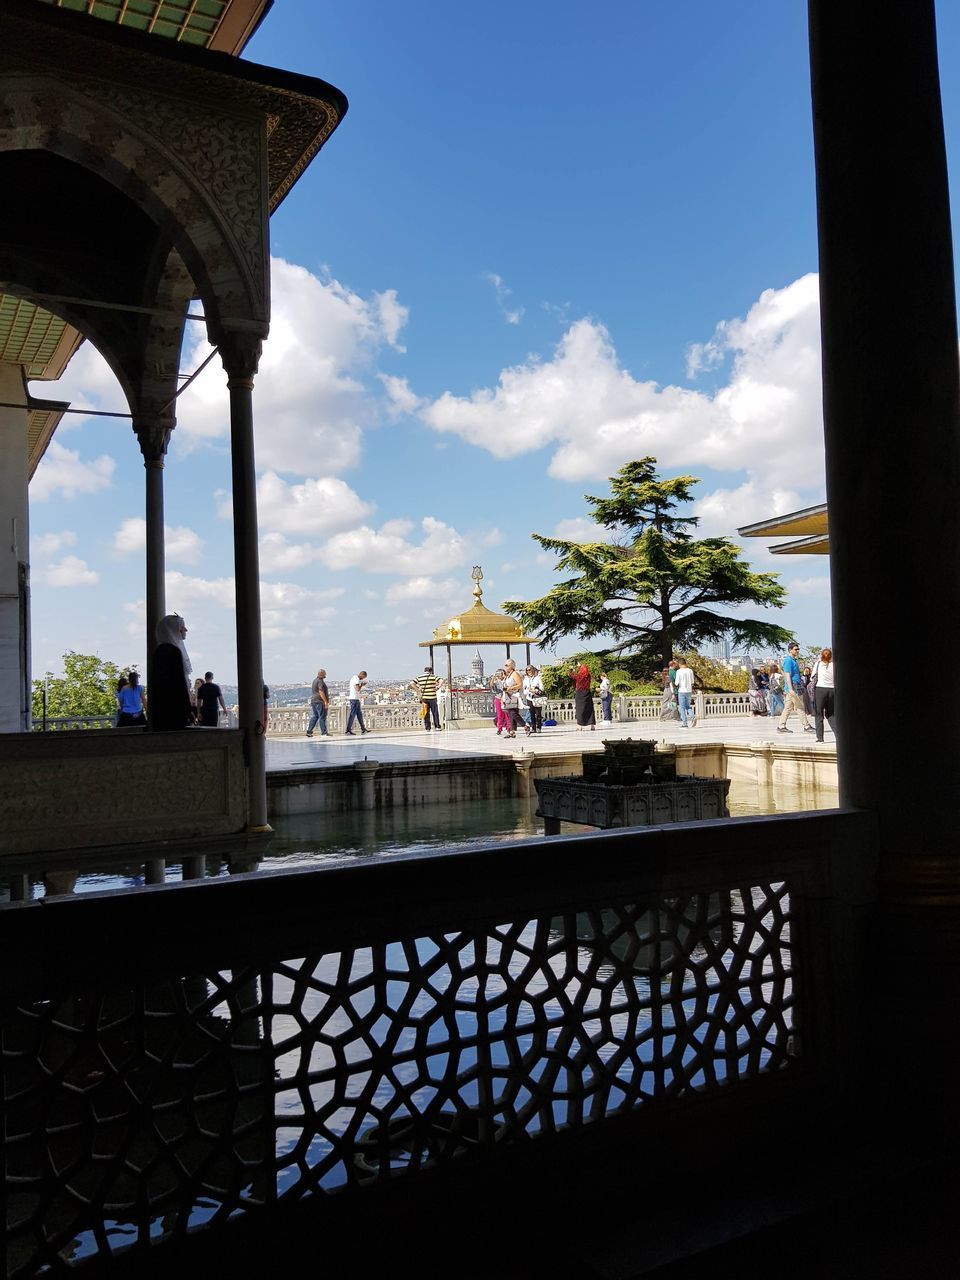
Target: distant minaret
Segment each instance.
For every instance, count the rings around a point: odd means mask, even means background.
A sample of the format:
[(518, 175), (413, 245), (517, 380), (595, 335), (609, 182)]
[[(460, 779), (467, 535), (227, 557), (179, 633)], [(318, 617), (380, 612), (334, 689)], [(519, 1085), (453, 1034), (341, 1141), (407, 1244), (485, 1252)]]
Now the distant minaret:
[(471, 665), (472, 677), (474, 686), (479, 686), (483, 684), (484, 676), (484, 664), (478, 649)]

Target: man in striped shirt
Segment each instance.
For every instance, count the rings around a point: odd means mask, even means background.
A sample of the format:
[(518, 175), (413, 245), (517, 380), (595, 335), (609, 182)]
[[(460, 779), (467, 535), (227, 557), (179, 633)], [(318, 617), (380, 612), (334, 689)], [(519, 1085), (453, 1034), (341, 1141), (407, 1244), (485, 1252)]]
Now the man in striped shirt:
[(435, 729), (440, 729), (440, 722), (437, 697), (438, 687), (438, 682), (433, 672), (433, 667), (424, 667), (424, 674), (412, 681), (412, 687), (416, 689), (421, 700), (424, 727), (427, 732), (431, 731), (430, 719), (432, 714)]

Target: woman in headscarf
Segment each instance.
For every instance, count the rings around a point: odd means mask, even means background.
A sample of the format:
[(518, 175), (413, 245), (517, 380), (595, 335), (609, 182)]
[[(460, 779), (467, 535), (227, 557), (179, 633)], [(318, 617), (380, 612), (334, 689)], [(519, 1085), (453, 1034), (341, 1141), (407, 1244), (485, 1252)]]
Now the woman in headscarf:
[(574, 683), (575, 717), (579, 731), (588, 726), (594, 731), (596, 726), (591, 683), (591, 674), (586, 664), (581, 662), (578, 668), (570, 673)]
[(183, 729), (191, 723), (190, 677), (192, 666), (184, 644), (187, 631), (183, 618), (178, 614), (165, 615), (157, 625), (151, 695), (151, 724), (153, 729), (163, 731)]

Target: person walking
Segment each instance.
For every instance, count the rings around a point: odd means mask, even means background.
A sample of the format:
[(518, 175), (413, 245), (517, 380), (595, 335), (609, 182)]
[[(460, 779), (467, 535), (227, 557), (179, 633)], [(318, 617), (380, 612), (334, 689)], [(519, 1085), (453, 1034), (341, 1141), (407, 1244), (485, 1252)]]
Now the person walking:
[(506, 726), (508, 728), (508, 718), (503, 710), (502, 699), (505, 677), (505, 673), (502, 668), (497, 670), (490, 682), (490, 686), (493, 694), (494, 716), (496, 731), (498, 737)]
[(605, 671), (601, 671), (598, 689), (601, 706), (601, 719), (604, 725), (612, 725), (612, 690), (610, 681)]
[(579, 731), (588, 726), (594, 732), (596, 725), (592, 689), (592, 680), (589, 668), (582, 661), (578, 668), (570, 672), (570, 676), (574, 683), (575, 718)]
[(804, 732), (812, 732), (814, 727), (810, 725), (804, 705), (800, 668), (798, 659), (799, 651), (799, 644), (794, 642), (788, 646), (788, 656), (783, 660), (784, 706), (778, 724), (777, 731), (781, 733), (793, 732), (786, 727), (789, 716), (795, 712), (799, 715)]
[(322, 668), (317, 671), (316, 678), (312, 681), (310, 700), (311, 714), (306, 733), (308, 738), (313, 736), (315, 728), (319, 725), (320, 737), (330, 737), (327, 728), (327, 718), (329, 707), (329, 694), (325, 679), (326, 675), (326, 670)]
[(696, 722), (696, 718), (692, 703), (694, 684), (694, 673), (684, 658), (680, 658), (676, 676), (676, 685), (680, 719), (683, 727), (693, 728)]
[(778, 717), (784, 709), (784, 678), (775, 661), (770, 663), (767, 693), (769, 714), (772, 719)]
[(816, 742), (824, 742), (824, 717), (828, 721), (831, 731), (836, 735), (834, 719), (834, 666), (832, 649), (827, 647), (822, 650), (813, 674), (815, 701)]
[(217, 728), (219, 724), (219, 712), (221, 708), (226, 716), (226, 707), (220, 686), (213, 682), (213, 671), (205, 672), (204, 680), (197, 692), (199, 724), (203, 727)]
[(507, 720), (505, 737), (515, 738), (520, 719), (519, 713), (520, 697), (522, 690), (522, 681), (513, 659), (508, 659), (505, 663), (503, 689), (501, 696), (502, 708)]
[(356, 675), (351, 677), (349, 684), (349, 711), (345, 734), (353, 737), (352, 725), (356, 722), (359, 726), (361, 735), (369, 733), (363, 720), (362, 707), (362, 692), (367, 680), (367, 674), (366, 670), (360, 670)]
[(424, 728), (427, 732), (431, 732), (431, 714), (433, 718), (433, 727), (438, 730), (441, 728), (438, 704), (438, 682), (431, 666), (426, 666), (422, 675), (416, 678), (412, 683), (412, 687), (417, 690), (420, 699)]
[(527, 666), (522, 685), (522, 696), (529, 710), (529, 726), (532, 733), (537, 734), (542, 731), (543, 713), (543, 706), (545, 702), (545, 695), (538, 669), (531, 664)]

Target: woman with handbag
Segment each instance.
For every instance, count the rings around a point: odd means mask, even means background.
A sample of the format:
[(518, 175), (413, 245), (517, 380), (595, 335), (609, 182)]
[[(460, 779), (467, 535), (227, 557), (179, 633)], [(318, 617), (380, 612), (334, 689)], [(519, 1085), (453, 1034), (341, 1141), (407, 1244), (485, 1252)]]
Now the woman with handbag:
[(543, 719), (543, 710), (546, 700), (543, 687), (537, 667), (528, 665), (523, 681), (523, 695), (530, 710), (530, 728), (532, 733), (538, 734), (542, 731)]
[(813, 674), (813, 679), (815, 686), (815, 720), (816, 742), (824, 742), (824, 717), (828, 721), (831, 731), (836, 735), (834, 719), (834, 666), (832, 650), (828, 647), (822, 650)]

